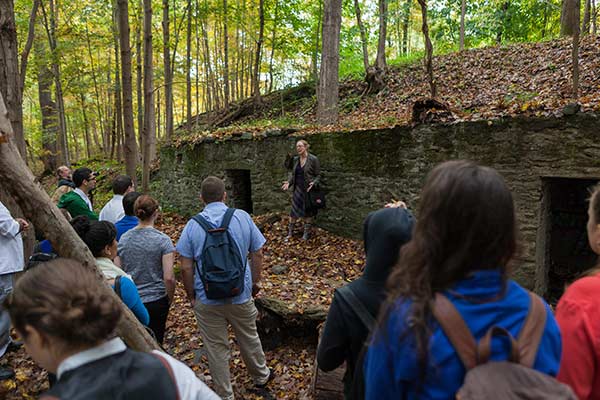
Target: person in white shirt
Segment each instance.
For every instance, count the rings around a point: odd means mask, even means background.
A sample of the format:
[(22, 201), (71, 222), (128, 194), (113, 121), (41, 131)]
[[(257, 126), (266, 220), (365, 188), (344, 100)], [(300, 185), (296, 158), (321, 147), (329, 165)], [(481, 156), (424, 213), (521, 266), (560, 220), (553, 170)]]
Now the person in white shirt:
[(57, 376), (57, 382), (39, 399), (68, 399), (73, 400), (96, 399), (127, 400), (133, 399), (190, 400), (219, 400), (218, 396), (196, 377), (195, 373), (187, 366), (161, 351), (143, 353), (128, 349), (123, 341), (113, 335), (122, 312), (117, 298), (100, 289), (98, 276), (75, 260), (58, 258), (38, 265), (26, 272), (15, 285), (14, 290), (5, 303), (16, 330), (23, 339), (27, 351), (36, 363)]
[[(28, 229), (29, 225), (28, 222), (20, 218), (13, 219), (8, 209), (0, 201), (0, 358), (5, 354), (11, 343), (10, 334), (10, 319), (7, 312), (1, 304), (12, 290), (13, 284), (13, 274), (22, 271), (24, 266), (23, 244), (21, 234), (22, 231)], [(8, 379), (14, 376), (14, 371), (7, 367), (0, 367), (0, 380)]]
[(119, 175), (112, 181), (112, 188), (114, 195), (112, 199), (103, 207), (99, 215), (99, 220), (112, 222), (114, 224), (125, 216), (123, 205), (123, 199), (124, 195), (134, 191), (134, 187), (132, 179), (126, 175)]

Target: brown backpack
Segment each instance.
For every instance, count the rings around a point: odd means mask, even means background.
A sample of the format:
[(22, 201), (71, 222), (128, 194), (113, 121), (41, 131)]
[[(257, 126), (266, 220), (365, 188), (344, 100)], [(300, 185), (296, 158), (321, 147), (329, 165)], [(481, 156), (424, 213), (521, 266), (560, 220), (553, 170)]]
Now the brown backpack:
[[(555, 378), (532, 369), (546, 323), (546, 309), (544, 303), (537, 295), (530, 293), (530, 308), (519, 337), (515, 339), (506, 329), (498, 326), (492, 326), (478, 344), (460, 314), (448, 298), (438, 292), (433, 305), (433, 314), (456, 351), (467, 371), (463, 384), (456, 394), (458, 400), (492, 399), (514, 400), (521, 399), (534, 400), (538, 399), (577, 400), (570, 387), (559, 382)], [(510, 340), (511, 346), (509, 360), (500, 362), (489, 361), (491, 353), (491, 341), (494, 336), (505, 336)]]

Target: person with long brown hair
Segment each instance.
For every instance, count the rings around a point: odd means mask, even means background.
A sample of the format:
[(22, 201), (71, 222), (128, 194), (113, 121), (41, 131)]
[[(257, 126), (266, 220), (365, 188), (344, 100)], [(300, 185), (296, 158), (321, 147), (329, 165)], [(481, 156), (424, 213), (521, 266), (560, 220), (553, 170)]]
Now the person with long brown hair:
[[(582, 277), (569, 286), (561, 298), (556, 309), (556, 318), (562, 333), (563, 354), (558, 379), (572, 387), (579, 399), (584, 400), (593, 400), (600, 399), (600, 297), (600, 263), (584, 273)], [(589, 245), (595, 254), (600, 255), (600, 184), (594, 188), (589, 201), (587, 231)]]
[(76, 261), (60, 258), (36, 266), (25, 273), (16, 284), (13, 291), (4, 303), (17, 332), (23, 339), (26, 350), (36, 363), (57, 376), (57, 381), (48, 392), (42, 395), (41, 399), (68, 399), (72, 400), (95, 399), (127, 400), (136, 399), (150, 399), (215, 400), (219, 398), (205, 384), (199, 381), (192, 370), (174, 358), (162, 352), (142, 353), (128, 349), (123, 341), (114, 334), (121, 315), (121, 309), (115, 296), (111, 295), (108, 289), (102, 290), (97, 276)]
[[(475, 340), (480, 340), (492, 326), (499, 326), (516, 338), (519, 334), (533, 302), (528, 292), (509, 278), (511, 261), (517, 249), (516, 219), (512, 195), (503, 179), (496, 170), (467, 161), (448, 161), (435, 167), (428, 176), (421, 194), (418, 218), (411, 241), (402, 248), (399, 262), (387, 281), (389, 296), (365, 359), (365, 398), (370, 399), (445, 399), (454, 398), (464, 379), (466, 370), (457, 351), (450, 343), (445, 331), (434, 317), (433, 299), (441, 293), (459, 313)], [(533, 366), (535, 370), (554, 376), (558, 371), (561, 352), (560, 333), (549, 306), (545, 302), (546, 321)], [(491, 344), (491, 360), (507, 360), (510, 348), (504, 338), (493, 337)]]

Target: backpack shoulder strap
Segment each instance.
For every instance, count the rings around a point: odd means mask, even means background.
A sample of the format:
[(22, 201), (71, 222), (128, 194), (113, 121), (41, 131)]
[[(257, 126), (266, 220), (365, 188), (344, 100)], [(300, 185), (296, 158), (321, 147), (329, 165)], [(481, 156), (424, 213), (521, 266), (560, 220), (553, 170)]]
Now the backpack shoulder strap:
[(456, 308), (447, 297), (440, 293), (436, 293), (435, 298), (432, 305), (433, 315), (440, 325), (443, 331), (456, 351), (463, 364), (468, 371), (477, 365), (477, 344), (473, 336), (465, 322)]
[(369, 312), (365, 306), (356, 295), (350, 286), (346, 285), (337, 289), (335, 289), (340, 299), (348, 305), (358, 316), (365, 327), (370, 331), (372, 330), (376, 323), (376, 321), (372, 314)]
[(227, 230), (231, 220), (235, 211), (235, 208), (228, 208), (223, 218), (220, 228), (224, 230)]
[(520, 354), (520, 363), (527, 367), (533, 367), (536, 357), (539, 345), (545, 328), (547, 316), (547, 311), (543, 301), (535, 294), (529, 291), (530, 303), (529, 311), (522, 328), (517, 341)]
[(121, 287), (121, 280), (122, 276), (120, 275), (119, 275), (115, 277), (114, 282), (114, 290), (118, 297), (122, 300)]
[(215, 228), (208, 223), (208, 221), (200, 214), (198, 214), (191, 218), (197, 223), (207, 232)]

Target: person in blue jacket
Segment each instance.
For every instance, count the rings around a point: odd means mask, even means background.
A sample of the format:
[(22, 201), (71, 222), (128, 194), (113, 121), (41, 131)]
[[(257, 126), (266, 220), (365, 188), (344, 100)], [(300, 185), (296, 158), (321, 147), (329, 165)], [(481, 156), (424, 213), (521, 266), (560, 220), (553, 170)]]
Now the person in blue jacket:
[[(96, 261), (96, 265), (108, 282), (115, 290), (119, 289), (117, 293), (125, 305), (131, 310), (141, 323), (147, 326), (150, 320), (149, 314), (140, 297), (136, 286), (133, 282), (130, 276), (125, 273), (122, 269), (112, 262), (117, 256), (117, 243), (116, 238), (117, 232), (114, 224), (107, 221), (99, 221), (91, 220), (86, 216), (77, 216), (71, 222), (73, 228), (89, 248)], [(119, 279), (119, 286), (117, 289), (116, 280)]]
[[(365, 399), (452, 399), (462, 385), (466, 371), (456, 351), (438, 323), (432, 316), (431, 301), (437, 292), (445, 295), (456, 308), (478, 342), (494, 324), (505, 329), (517, 338), (530, 308), (529, 293), (509, 278), (511, 261), (517, 250), (516, 220), (512, 194), (498, 171), (467, 161), (449, 161), (436, 166), (426, 180), (420, 199), (419, 215), (411, 241), (402, 248), (400, 259), (387, 283), (390, 293), (364, 361)], [(549, 307), (546, 303), (547, 318), (533, 368), (554, 377), (558, 373), (561, 354), (561, 339), (559, 329)], [(493, 337), (491, 360), (507, 360), (509, 353), (508, 341), (502, 337)]]

